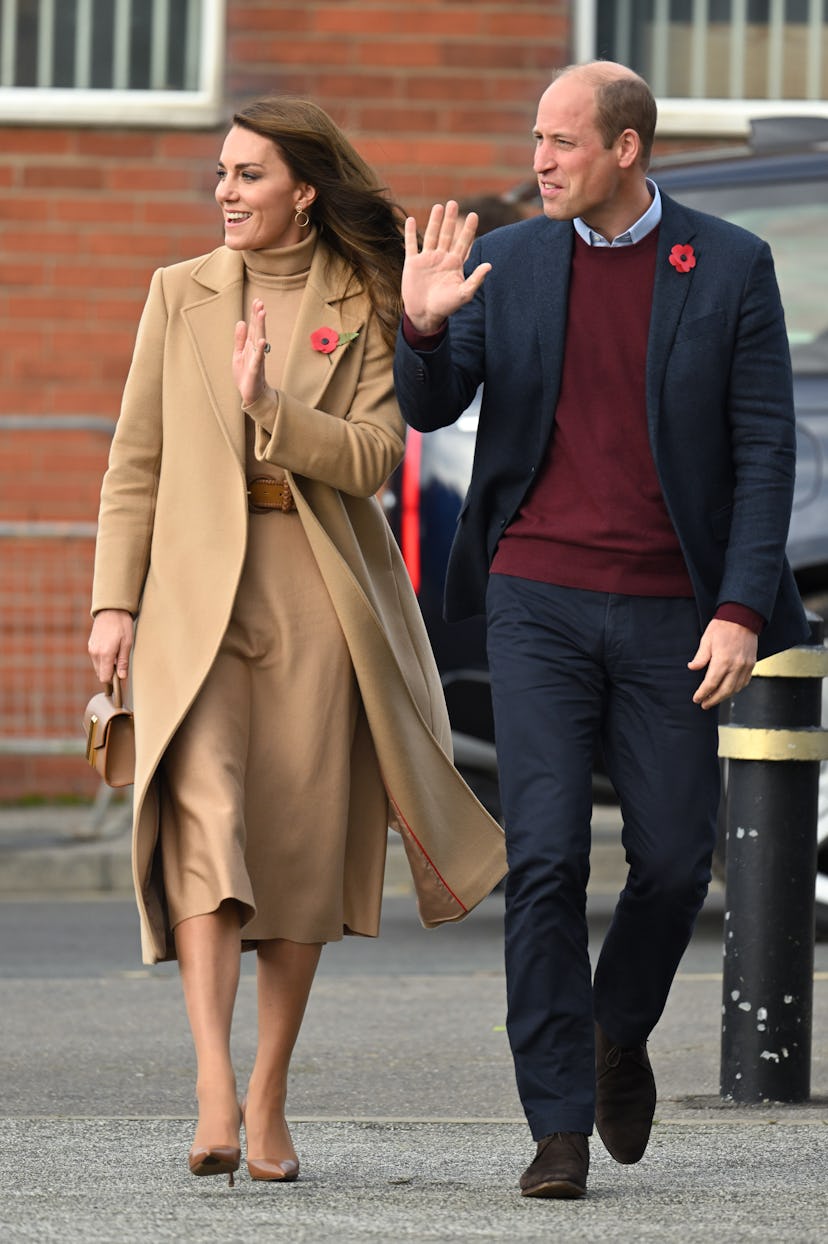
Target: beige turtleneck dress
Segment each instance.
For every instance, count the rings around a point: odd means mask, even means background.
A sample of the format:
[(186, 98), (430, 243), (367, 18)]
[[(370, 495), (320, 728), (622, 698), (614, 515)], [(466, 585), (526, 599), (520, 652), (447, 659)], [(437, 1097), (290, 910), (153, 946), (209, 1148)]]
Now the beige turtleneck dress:
[[(349, 652), (296, 510), (250, 513), (246, 559), (230, 622), (215, 662), (197, 698), (164, 755), (160, 813), (164, 888), (172, 927), (185, 918), (214, 911), (224, 900), (236, 900), (242, 911), (244, 942), (282, 937), (299, 942), (326, 942), (343, 936), (343, 883), (348, 817), (350, 764), (359, 700)], [(292, 330), (306, 282), (316, 238), (314, 233), (296, 246), (245, 253), (244, 313), (247, 319), (254, 296), (264, 300), (270, 352), (266, 360), (267, 383), (278, 389)], [(247, 478), (284, 473), (253, 458), (254, 422), (247, 416)], [(377, 897), (367, 895), (363, 920), (351, 920), (347, 931), (376, 935)], [(385, 851), (385, 804), (377, 799), (377, 850)]]

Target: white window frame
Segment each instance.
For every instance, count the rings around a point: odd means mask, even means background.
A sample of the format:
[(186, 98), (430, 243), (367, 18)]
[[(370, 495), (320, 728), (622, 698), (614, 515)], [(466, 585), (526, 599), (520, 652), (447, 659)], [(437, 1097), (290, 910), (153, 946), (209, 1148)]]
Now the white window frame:
[[(745, 137), (750, 133), (750, 119), (771, 116), (828, 116), (828, 100), (818, 99), (785, 100), (759, 99), (681, 98), (663, 97), (658, 99), (658, 135), (663, 136), (690, 135), (732, 137)], [(573, 0), (573, 10), (575, 62), (594, 60), (596, 53), (596, 22), (597, 0)]]
[(197, 90), (129, 90), (109, 89), (0, 87), (0, 123), (25, 126), (41, 125), (62, 126), (90, 125), (95, 127), (133, 125), (173, 128), (206, 128), (215, 126), (223, 117), (226, 14), (226, 0), (201, 0), (202, 7), (199, 58), (199, 85)]

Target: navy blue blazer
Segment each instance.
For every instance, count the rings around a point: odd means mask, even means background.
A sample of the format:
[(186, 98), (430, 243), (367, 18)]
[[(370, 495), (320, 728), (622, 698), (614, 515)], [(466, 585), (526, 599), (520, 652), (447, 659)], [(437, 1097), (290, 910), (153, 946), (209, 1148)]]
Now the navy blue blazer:
[[(744, 604), (768, 620), (759, 642), (760, 657), (807, 640), (808, 630), (795, 582), (784, 554), (793, 495), (795, 464), (795, 428), (790, 359), (784, 319), (769, 246), (753, 234), (706, 214), (691, 210), (664, 196), (648, 344), (646, 394), (649, 439), (664, 498), (686, 560), (703, 628), (724, 601)], [(449, 622), (484, 611), (489, 568), (500, 535), (516, 514), (539, 469), (552, 436), (563, 362), (573, 225), (539, 217), (487, 233), (474, 244), (466, 271), (487, 260), (493, 267), (473, 300), (451, 317), (445, 338), (433, 352), (412, 351), (400, 333), (395, 358), (395, 381), (402, 414), (411, 426), (425, 433), (454, 422), (467, 407), (481, 381), (484, 385), (473, 470), (450, 556), (445, 589), (445, 616)], [(679, 273), (667, 260), (675, 244), (692, 244), (697, 262), (691, 272)]]

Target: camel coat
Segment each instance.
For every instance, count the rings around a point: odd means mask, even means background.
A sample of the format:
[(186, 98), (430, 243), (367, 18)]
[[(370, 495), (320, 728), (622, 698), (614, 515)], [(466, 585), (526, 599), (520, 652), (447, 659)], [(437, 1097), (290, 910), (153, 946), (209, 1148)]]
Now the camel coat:
[[(393, 394), (391, 360), (367, 297), (340, 260), (318, 243), (275, 401), (264, 397), (255, 406), (257, 457), (286, 469), (300, 517), (350, 650), (363, 704), (361, 742), (354, 750), (345, 887), (359, 886), (361, 878), (360, 808), (380, 774), (389, 803), (389, 823), (401, 832), (416, 889), (420, 917), (425, 927), (460, 918), (488, 894), (506, 870), (503, 833), (480, 805), (451, 764), (450, 732), (441, 686), (418, 606), (396, 543), (374, 495), (403, 456), (403, 427)], [(245, 557), (247, 533), (244, 414), (230, 370), (234, 324), (242, 318), (243, 256), (222, 247), (208, 255), (155, 272), (142, 318), (102, 490), (93, 591), (93, 613), (110, 607), (138, 616), (132, 674), (136, 718), (133, 865), (146, 963), (174, 956), (160, 870), (156, 777), (160, 759), (206, 678), (228, 624)], [(309, 335), (322, 326), (358, 337), (329, 355), (313, 351)], [(286, 728), (274, 713), (274, 732)]]

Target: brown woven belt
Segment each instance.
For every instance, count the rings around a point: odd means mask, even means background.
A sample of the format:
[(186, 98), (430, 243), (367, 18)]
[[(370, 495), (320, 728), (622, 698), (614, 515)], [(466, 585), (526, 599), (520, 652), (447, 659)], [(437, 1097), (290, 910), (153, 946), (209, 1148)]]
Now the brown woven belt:
[(282, 511), (286, 513), (296, 509), (295, 502), (289, 485), (286, 479), (280, 480), (269, 477), (258, 477), (248, 482), (248, 508), (250, 512)]

